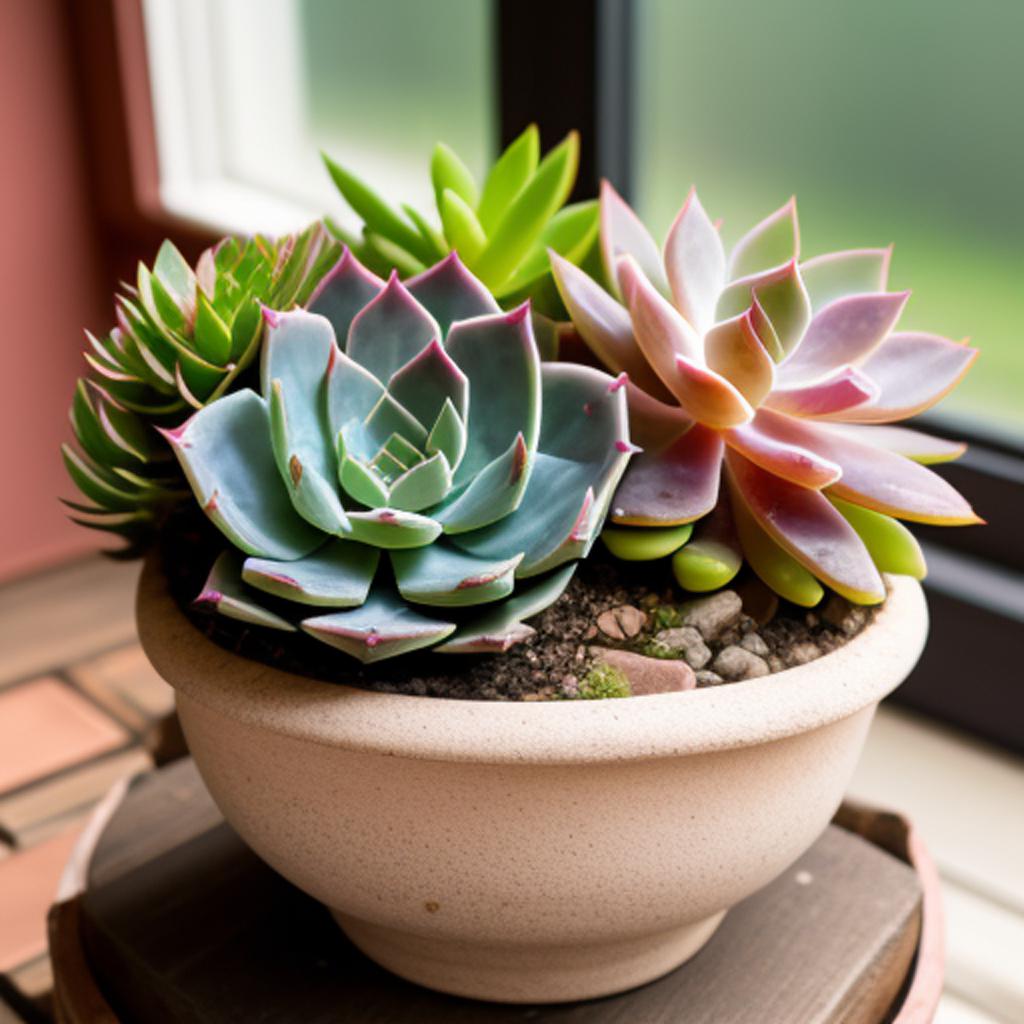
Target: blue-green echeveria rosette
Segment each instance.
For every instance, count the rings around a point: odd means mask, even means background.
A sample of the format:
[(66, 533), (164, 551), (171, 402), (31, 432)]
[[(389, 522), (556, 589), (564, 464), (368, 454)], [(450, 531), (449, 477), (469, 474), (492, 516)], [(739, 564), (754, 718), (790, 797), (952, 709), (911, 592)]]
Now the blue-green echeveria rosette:
[(598, 536), (609, 502), (632, 452), (622, 382), (589, 367), (541, 362), (526, 305), (506, 313), (454, 255), (404, 283), (394, 274), (384, 283), (346, 251), (302, 310), (266, 310), (260, 394), (246, 388), (210, 403), (167, 436), (204, 511), (231, 543), (212, 570), (200, 600), (228, 616), (271, 628), (301, 630), (367, 663), (429, 646), (446, 653), (501, 651), (532, 633), (524, 621), (555, 601)]

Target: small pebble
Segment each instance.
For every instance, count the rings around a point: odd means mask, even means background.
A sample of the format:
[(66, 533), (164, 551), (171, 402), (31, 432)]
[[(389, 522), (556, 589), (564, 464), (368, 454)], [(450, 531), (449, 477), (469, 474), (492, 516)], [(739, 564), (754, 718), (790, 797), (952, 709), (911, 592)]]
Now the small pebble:
[(598, 628), (594, 625), (590, 625), (587, 629), (584, 634), (584, 639), (589, 640), (595, 638), (598, 634)]
[(683, 661), (652, 658), (625, 650), (595, 647), (590, 650), (597, 659), (621, 671), (628, 679), (632, 695), (637, 696), (689, 690), (696, 686), (696, 678), (693, 670)]
[(767, 661), (770, 668), (773, 673), (784, 671), (787, 666), (780, 656), (773, 654), (768, 657)]
[(712, 665), (712, 669), (724, 678), (734, 682), (768, 675), (770, 671), (768, 663), (764, 659), (741, 647), (734, 645), (730, 645), (719, 652)]
[(597, 628), (607, 636), (616, 640), (624, 640), (636, 636), (643, 628), (647, 620), (646, 614), (634, 606), (630, 605), (621, 605), (601, 613), (597, 620)]
[(841, 631), (847, 636), (853, 636), (862, 628), (867, 619), (869, 613), (865, 607), (853, 604), (837, 594), (832, 594), (822, 612), (823, 620)]
[(574, 697), (578, 695), (579, 691), (579, 680), (577, 676), (573, 674), (566, 674), (560, 681), (560, 689), (563, 694), (568, 697)]
[(821, 656), (821, 649), (814, 643), (809, 641), (805, 641), (793, 645), (788, 652), (788, 662), (790, 666), (797, 666), (809, 663)]
[(760, 657), (766, 657), (769, 653), (769, 648), (767, 644), (757, 632), (749, 632), (743, 638), (740, 643), (743, 648)]
[(806, 613), (805, 617), (805, 621), (808, 627), (813, 629), (819, 625), (820, 619), (816, 612), (811, 611)]
[(693, 670), (700, 670), (711, 660), (712, 654), (698, 630), (690, 625), (663, 630), (656, 634), (655, 641), (683, 658)]
[(698, 687), (705, 687), (723, 684), (725, 680), (715, 672), (710, 670), (703, 670), (696, 673), (696, 682)]
[(738, 594), (731, 590), (724, 590), (707, 597), (687, 602), (680, 606), (680, 624), (692, 626), (699, 630), (705, 640), (713, 640), (738, 621), (742, 610), (742, 603)]

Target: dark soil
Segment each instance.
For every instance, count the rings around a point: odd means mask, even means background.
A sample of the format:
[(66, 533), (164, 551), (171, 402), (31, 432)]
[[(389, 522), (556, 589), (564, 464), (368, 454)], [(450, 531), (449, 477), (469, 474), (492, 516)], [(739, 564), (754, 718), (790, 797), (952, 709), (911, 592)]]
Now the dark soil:
[[(302, 633), (284, 633), (250, 625), (192, 607), (223, 541), (206, 521), (189, 516), (168, 523), (160, 548), (172, 595), (196, 627), (216, 643), (240, 655), (307, 677), (379, 691), (449, 698), (493, 700), (539, 700), (576, 697), (594, 660), (591, 647), (614, 647), (663, 658), (681, 657), (655, 639), (667, 629), (680, 625), (695, 597), (673, 586), (668, 561), (626, 564), (610, 558), (599, 545), (581, 565), (561, 599), (530, 622), (536, 634), (501, 655), (445, 655), (422, 651), (366, 666)], [(704, 637), (711, 656), (696, 676), (698, 687), (729, 682), (712, 669), (720, 652), (729, 647), (754, 646), (772, 672), (817, 658), (843, 645), (872, 620), (874, 611), (852, 608), (833, 594), (812, 611), (782, 602), (768, 620), (774, 601), (758, 580), (744, 571), (730, 587), (741, 596), (743, 612), (717, 635)], [(603, 612), (624, 607), (643, 611), (644, 626), (633, 637), (609, 636), (596, 625)], [(764, 648), (748, 639), (752, 632), (764, 642)]]

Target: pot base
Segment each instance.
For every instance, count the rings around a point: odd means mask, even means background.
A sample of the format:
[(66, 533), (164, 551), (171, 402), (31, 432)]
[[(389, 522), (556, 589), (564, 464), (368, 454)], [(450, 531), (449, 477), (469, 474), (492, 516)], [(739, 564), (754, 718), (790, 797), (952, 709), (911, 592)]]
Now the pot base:
[(333, 917), (360, 951), (395, 974), (426, 987), (457, 996), (504, 1003), (555, 1003), (590, 999), (620, 993), (666, 975), (697, 953), (709, 940), (724, 917), (725, 911), (676, 929), (609, 943), (551, 947), (473, 942), (419, 935), (370, 923), (333, 910)]

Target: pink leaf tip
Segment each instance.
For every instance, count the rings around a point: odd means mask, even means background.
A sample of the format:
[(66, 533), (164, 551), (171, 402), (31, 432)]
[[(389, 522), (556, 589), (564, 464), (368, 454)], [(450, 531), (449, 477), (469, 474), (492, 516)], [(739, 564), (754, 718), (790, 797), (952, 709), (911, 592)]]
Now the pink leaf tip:
[(275, 328), (279, 326), (280, 320), (280, 316), (279, 312), (272, 309), (266, 305), (261, 305), (261, 312), (264, 322), (271, 328)]

